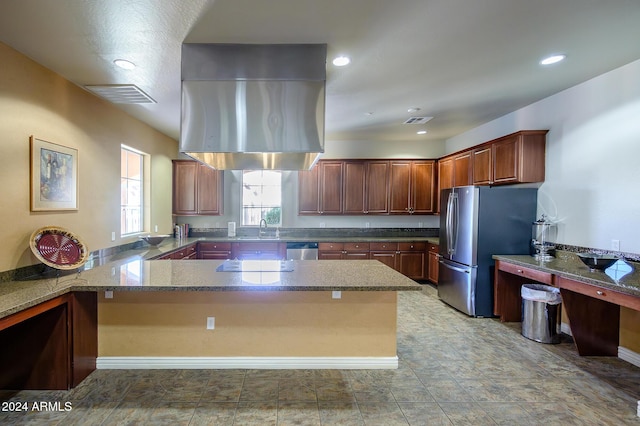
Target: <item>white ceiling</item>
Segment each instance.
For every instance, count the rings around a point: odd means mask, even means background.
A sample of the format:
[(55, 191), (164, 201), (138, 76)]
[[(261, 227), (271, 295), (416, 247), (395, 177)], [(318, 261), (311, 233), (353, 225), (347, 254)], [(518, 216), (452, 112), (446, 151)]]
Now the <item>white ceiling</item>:
[[(215, 43), (328, 43), (326, 122), (327, 140), (441, 141), (603, 73), (640, 58), (640, 0), (160, 0), (4, 0), (0, 2), (0, 40), (80, 86), (96, 84), (135, 84), (156, 100), (156, 104), (118, 106), (178, 141), (180, 122), (180, 56), (182, 42)], [(537, 64), (542, 57), (558, 51), (569, 55), (564, 62), (545, 68)], [(353, 57), (351, 66), (336, 69), (329, 60), (340, 52)], [(407, 118), (416, 115), (434, 116), (427, 125), (402, 125)], [(121, 70), (111, 62), (120, 57), (138, 64), (136, 70)], [(420, 107), (418, 115), (406, 112), (409, 107)], [(419, 127), (429, 130), (425, 136), (415, 135)]]

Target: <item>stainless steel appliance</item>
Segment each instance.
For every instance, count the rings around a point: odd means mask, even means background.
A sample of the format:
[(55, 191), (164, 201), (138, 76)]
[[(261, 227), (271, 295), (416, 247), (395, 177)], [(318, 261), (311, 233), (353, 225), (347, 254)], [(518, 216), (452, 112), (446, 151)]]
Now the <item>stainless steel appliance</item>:
[(286, 257), (287, 260), (318, 260), (318, 242), (287, 242)]
[(536, 214), (537, 188), (491, 187), (466, 186), (442, 190), (441, 195), (439, 272), (438, 293), (441, 300), (455, 308), (471, 316), (478, 317), (493, 316), (493, 284), (494, 264), (492, 254), (529, 254), (529, 247), (531, 236), (531, 224)]

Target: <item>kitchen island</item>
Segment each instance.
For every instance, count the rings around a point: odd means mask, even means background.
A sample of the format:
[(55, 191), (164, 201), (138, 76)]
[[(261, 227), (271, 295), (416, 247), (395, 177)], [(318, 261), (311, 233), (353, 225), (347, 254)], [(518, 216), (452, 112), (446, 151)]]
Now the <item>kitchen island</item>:
[[(421, 285), (377, 261), (293, 261), (293, 271), (280, 272), (276, 271), (217, 272), (222, 261), (206, 260), (154, 261), (135, 257), (110, 263), (72, 275), (39, 280), (4, 283), (0, 288), (0, 329), (9, 330), (18, 323), (15, 318), (60, 298), (75, 294), (88, 295), (96, 301), (97, 368), (397, 368), (396, 341), (397, 291), (420, 291)], [(74, 304), (54, 315), (59, 320), (68, 316), (70, 324), (79, 312), (92, 309), (91, 299), (80, 304)], [(80, 339), (69, 339), (69, 350), (73, 352), (78, 341), (91, 341), (90, 331), (84, 330)], [(75, 335), (74, 327), (66, 332), (61, 324), (59, 335)], [(82, 351), (81, 359), (90, 358), (91, 348)], [(81, 375), (69, 382), (69, 387), (79, 383)], [(26, 343), (12, 340), (8, 344), (17, 345)], [(32, 320), (47, 310), (28, 317)]]

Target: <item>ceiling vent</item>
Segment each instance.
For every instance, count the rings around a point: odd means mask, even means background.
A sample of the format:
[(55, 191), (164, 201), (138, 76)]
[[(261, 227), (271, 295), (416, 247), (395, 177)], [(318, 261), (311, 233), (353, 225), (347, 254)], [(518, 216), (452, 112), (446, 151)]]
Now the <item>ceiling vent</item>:
[(126, 84), (122, 85), (89, 85), (85, 86), (86, 89), (95, 94), (113, 103), (122, 104), (139, 104), (156, 103), (156, 101), (135, 85), (131, 84)]
[(422, 116), (424, 117), (411, 117), (406, 120), (403, 124), (424, 124), (431, 120), (434, 117), (426, 117)]

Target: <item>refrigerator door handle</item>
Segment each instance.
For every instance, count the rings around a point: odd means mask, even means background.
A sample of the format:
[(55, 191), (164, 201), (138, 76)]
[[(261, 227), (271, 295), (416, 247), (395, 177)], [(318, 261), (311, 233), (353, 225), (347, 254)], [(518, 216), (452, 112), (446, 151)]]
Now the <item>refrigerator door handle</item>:
[(440, 261), (438, 262), (444, 265), (448, 268), (456, 271), (459, 272), (470, 274), (472, 272), (468, 269), (462, 268), (457, 267), (443, 261)]
[(448, 254), (451, 255), (456, 252), (456, 247), (458, 236), (458, 198), (456, 192), (451, 192), (447, 201), (447, 215), (446, 219), (447, 237), (447, 242)]

